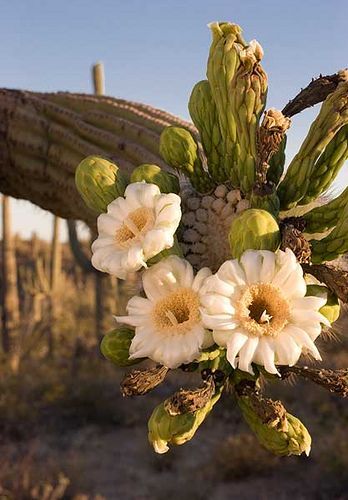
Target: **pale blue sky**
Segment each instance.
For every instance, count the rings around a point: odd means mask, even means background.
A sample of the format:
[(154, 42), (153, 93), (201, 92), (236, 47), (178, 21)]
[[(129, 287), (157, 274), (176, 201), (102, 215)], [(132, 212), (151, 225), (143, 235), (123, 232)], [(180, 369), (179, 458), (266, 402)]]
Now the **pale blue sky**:
[[(269, 92), (268, 107), (281, 107), (315, 76), (320, 73), (329, 74), (347, 66), (348, 32), (346, 26), (348, 15), (348, 2), (344, 0), (325, 1), (321, 0), (256, 1), (252, 0), (103, 0), (56, 0), (2, 0), (0, 23), (0, 56), (1, 66), (0, 87), (17, 88), (44, 91), (66, 90), (80, 92), (91, 92), (90, 65), (99, 60), (104, 62), (106, 70), (106, 94), (144, 102), (187, 118), (187, 101), (193, 84), (204, 77), (210, 35), (207, 25), (210, 21), (225, 20), (241, 24), (246, 40), (256, 38), (265, 50), (264, 66), (269, 76)], [(13, 202), (14, 229), (26, 237), (34, 230), (44, 237), (49, 237), (51, 229), (51, 216), (25, 202)], [(295, 117), (289, 137), (289, 158), (295, 152), (317, 110), (313, 109)], [(336, 185), (339, 190), (347, 180), (347, 172), (342, 172)]]

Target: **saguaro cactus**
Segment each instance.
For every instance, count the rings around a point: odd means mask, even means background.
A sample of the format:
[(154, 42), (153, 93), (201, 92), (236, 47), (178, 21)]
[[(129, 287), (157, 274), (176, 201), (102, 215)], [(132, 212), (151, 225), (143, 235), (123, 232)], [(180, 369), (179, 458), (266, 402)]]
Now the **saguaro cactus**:
[(8, 353), (14, 344), (14, 336), (20, 320), (18, 295), (17, 280), (17, 272), (15, 248), (14, 239), (11, 230), (10, 200), (8, 196), (2, 196), (2, 223), (3, 227), (2, 234), (2, 279), (1, 288), (2, 292), (1, 296), (2, 328), (2, 347), (4, 352)]

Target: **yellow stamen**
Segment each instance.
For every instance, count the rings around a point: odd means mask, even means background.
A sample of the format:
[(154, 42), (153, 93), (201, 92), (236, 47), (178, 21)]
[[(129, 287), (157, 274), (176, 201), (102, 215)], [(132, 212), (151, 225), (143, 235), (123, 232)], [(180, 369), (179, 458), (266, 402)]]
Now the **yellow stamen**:
[(236, 310), (236, 315), (240, 323), (247, 332), (256, 336), (261, 336), (266, 335), (276, 337), (288, 322), (290, 314), (289, 304), (279, 288), (269, 284), (260, 283), (249, 286), (243, 288)]
[(185, 288), (181, 288), (159, 300), (154, 307), (152, 314), (155, 327), (159, 330), (176, 333), (185, 333), (200, 321), (200, 314), (199, 309), (200, 303), (198, 295), (191, 289)]
[(116, 236), (115, 234), (117, 244), (121, 247), (128, 247), (138, 239), (140, 239), (143, 234), (153, 227), (155, 219), (152, 209), (145, 207), (141, 207), (128, 214), (128, 217), (124, 221), (120, 228), (116, 232)]

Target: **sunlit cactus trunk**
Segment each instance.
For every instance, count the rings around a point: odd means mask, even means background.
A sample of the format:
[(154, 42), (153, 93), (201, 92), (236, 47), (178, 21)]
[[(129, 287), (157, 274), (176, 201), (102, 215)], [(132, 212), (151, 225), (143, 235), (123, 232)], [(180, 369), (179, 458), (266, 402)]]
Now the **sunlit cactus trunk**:
[(2, 224), (3, 228), (2, 233), (2, 286), (1, 302), (2, 314), (2, 346), (4, 353), (10, 353), (15, 347), (15, 339), (16, 331), (19, 325), (20, 316), (19, 309), (18, 291), (17, 284), (17, 272), (15, 248), (15, 241), (11, 231), (10, 197), (2, 196)]
[(54, 346), (56, 338), (56, 325), (59, 313), (59, 300), (58, 296), (62, 266), (62, 246), (60, 240), (60, 219), (56, 216), (53, 217), (53, 229), (50, 253), (49, 286), (49, 296), (48, 298), (49, 302), (48, 306), (49, 316), (49, 323), (47, 335), (48, 335), (48, 350), (49, 356), (54, 356)]

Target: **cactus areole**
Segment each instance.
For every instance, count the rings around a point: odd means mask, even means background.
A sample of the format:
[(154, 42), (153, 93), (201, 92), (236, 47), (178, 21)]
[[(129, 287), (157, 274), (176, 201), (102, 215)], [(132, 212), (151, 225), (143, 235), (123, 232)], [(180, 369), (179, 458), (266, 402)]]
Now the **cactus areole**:
[[(292, 371), (344, 397), (348, 392), (348, 370), (306, 370), (296, 365), (302, 355), (309, 355), (320, 363), (321, 357), (316, 340), (339, 316), (340, 301), (347, 301), (347, 273), (340, 268), (338, 259), (348, 251), (348, 189), (326, 205), (310, 203), (328, 189), (348, 155), (348, 70), (313, 82), (282, 110), (266, 109), (267, 76), (262, 66), (263, 50), (257, 41), (245, 42), (240, 26), (225, 22), (210, 24), (212, 39), (207, 65), (207, 79), (196, 83), (189, 99), (189, 110), (196, 129), (175, 124), (163, 129), (158, 150), (171, 171), (152, 163), (140, 162), (129, 177), (122, 172), (122, 167), (99, 157), (88, 157), (76, 169), (77, 188), (88, 207), (97, 212), (98, 237), (92, 246), (92, 265), (122, 280), (136, 271), (143, 289), (128, 301), (126, 316), (116, 316), (116, 328), (105, 335), (101, 349), (107, 359), (121, 367), (151, 359), (156, 366), (130, 372), (122, 383), (123, 395), (144, 394), (160, 384), (170, 370), (196, 371), (202, 376), (202, 385), (194, 389), (181, 389), (157, 407), (149, 420), (149, 440), (156, 452), (165, 453), (171, 445), (180, 445), (192, 438), (227, 386), (232, 387), (242, 415), (262, 445), (277, 455), (310, 454), (311, 437), (304, 425), (286, 410), (280, 401), (272, 401), (261, 393), (261, 378), (280, 382)], [(284, 173), (286, 135), (292, 115), (319, 101), (323, 103), (299, 150)]]

